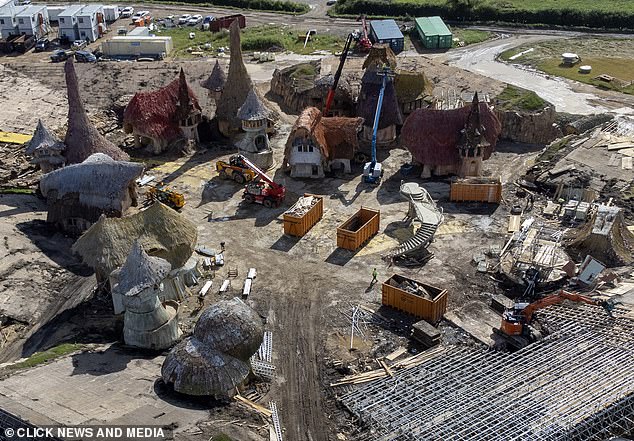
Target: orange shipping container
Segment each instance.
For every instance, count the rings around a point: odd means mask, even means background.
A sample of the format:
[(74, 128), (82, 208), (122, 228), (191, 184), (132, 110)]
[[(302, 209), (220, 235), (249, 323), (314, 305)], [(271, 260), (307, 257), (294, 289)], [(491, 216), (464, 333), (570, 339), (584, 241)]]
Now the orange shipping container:
[(380, 211), (363, 207), (337, 228), (337, 247), (354, 251), (360, 247), (379, 231), (380, 221)]
[(466, 178), (462, 179), (456, 179), (451, 182), (450, 196), (450, 200), (456, 202), (475, 202), (498, 203), (501, 201), (502, 193), (502, 186), (500, 178), (495, 179), (481, 178)]
[[(447, 299), (448, 295), (447, 290), (439, 288), (399, 275), (394, 275), (382, 284), (382, 304), (410, 314), (434, 324), (440, 321), (446, 310), (447, 306)], [(422, 294), (416, 294), (400, 288), (404, 285), (408, 285), (411, 287), (419, 286), (423, 288), (429, 296)]]
[(312, 197), (317, 199), (316, 204), (311, 207), (308, 211), (301, 216), (297, 216), (288, 212), (292, 210), (292, 208), (283, 214), (284, 234), (297, 237), (302, 237), (323, 217), (323, 196), (320, 196), (306, 193), (303, 197)]

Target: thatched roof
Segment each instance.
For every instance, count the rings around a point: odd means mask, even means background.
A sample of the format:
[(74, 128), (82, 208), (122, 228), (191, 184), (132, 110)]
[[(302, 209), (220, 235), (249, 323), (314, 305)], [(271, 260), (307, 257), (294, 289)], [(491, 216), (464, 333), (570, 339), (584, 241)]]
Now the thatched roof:
[(170, 208), (157, 202), (145, 210), (123, 218), (108, 218), (102, 217), (94, 224), (77, 240), (72, 249), (82, 257), (83, 261), (101, 274), (107, 276), (115, 269), (123, 265), (132, 248), (133, 242), (136, 238), (149, 255), (161, 257), (169, 262), (173, 268), (181, 268), (192, 254), (197, 240), (197, 230), (195, 225), (182, 215)]
[(195, 94), (187, 83), (183, 69), (181, 69), (178, 77), (164, 87), (150, 92), (137, 92), (126, 107), (124, 114), (124, 129), (130, 134), (134, 129), (138, 134), (152, 138), (165, 140), (169, 143), (182, 137), (183, 135), (179, 125), (179, 120), (184, 119), (192, 113), (200, 112), (201, 108)]
[(55, 191), (57, 200), (63, 198), (66, 194), (75, 193), (79, 195), (79, 202), (83, 205), (99, 208), (105, 210), (122, 210), (122, 205), (129, 188), (143, 172), (144, 168), (143, 164), (121, 161), (116, 161), (101, 152), (92, 155), (83, 162), (58, 169), (44, 175), (40, 181), (40, 190), (46, 198), (51, 191)]
[(168, 275), (171, 269), (171, 264), (164, 259), (157, 257), (150, 257), (142, 248), (138, 240), (135, 240), (131, 251), (119, 272), (117, 290), (121, 294), (127, 296), (134, 296), (145, 289), (158, 284)]
[(223, 68), (220, 65), (217, 59), (209, 77), (201, 83), (201, 87), (213, 91), (220, 91), (224, 88), (226, 81), (226, 75)]
[[(401, 142), (411, 153), (414, 159), (422, 164), (437, 165), (453, 165), (460, 161), (458, 146), (461, 140), (462, 132), (466, 125), (469, 117), (472, 104), (461, 108), (449, 110), (419, 109), (411, 113), (404, 123), (401, 132)], [(489, 145), (484, 148), (483, 159), (488, 159), (494, 150), (501, 130), (501, 124), (497, 117), (486, 103), (479, 103), (479, 115), (481, 123), (485, 130), (484, 137)]]
[(237, 298), (229, 300), (222, 300), (212, 305), (203, 312), (195, 326), (193, 336), (208, 347), (228, 354), (246, 362), (258, 349), (262, 342), (264, 330), (262, 321), (258, 314), (241, 300)]
[(34, 156), (37, 150), (41, 149), (50, 150), (48, 151), (55, 150), (61, 152), (65, 150), (66, 146), (53, 135), (43, 123), (41, 119), (38, 119), (38, 123), (33, 136), (26, 146), (25, 155)]
[(358, 133), (363, 123), (363, 119), (358, 117), (324, 117), (319, 109), (312, 107), (305, 108), (297, 119), (288, 137), (285, 149), (285, 158), (289, 159), (293, 141), (298, 131), (305, 131), (312, 137), (319, 148), (322, 154), (327, 160), (340, 159), (352, 159), (358, 147)]
[(241, 127), (241, 123), (237, 115), (238, 110), (246, 100), (248, 94), (252, 87), (252, 82), (244, 64), (242, 56), (240, 37), (240, 30), (238, 22), (234, 21), (230, 26), (230, 63), (227, 78), (223, 92), (217, 104), (216, 114), (218, 118), (229, 122), (232, 129), (236, 130)]
[[(357, 114), (364, 119), (364, 125), (373, 127), (375, 114), (383, 79), (378, 70), (372, 69), (368, 69), (364, 74), (362, 80), (362, 85), (357, 107)], [(388, 80), (385, 90), (383, 100), (378, 127), (380, 130), (393, 125), (403, 125), (403, 119), (393, 80)]]
[(222, 300), (206, 309), (196, 323), (193, 334), (170, 351), (163, 364), (161, 372), (164, 381), (173, 384), (176, 391), (192, 395), (208, 395), (220, 400), (232, 398), (235, 394), (236, 387), (244, 381), (250, 371), (249, 359), (258, 349), (262, 342), (264, 331), (263, 323), (257, 313), (238, 298), (230, 300)]
[(248, 363), (210, 348), (195, 338), (189, 337), (182, 341), (169, 352), (162, 365), (161, 374), (164, 382), (173, 384), (174, 390), (180, 393), (196, 396), (210, 396), (217, 400), (228, 400), (236, 394), (236, 389), (246, 378), (251, 370)]
[(251, 88), (246, 99), (238, 111), (237, 115), (240, 120), (244, 121), (251, 120), (249, 121), (263, 120), (267, 118), (271, 113), (264, 104), (256, 92), (254, 88)]
[(398, 69), (395, 72), (394, 86), (396, 91), (398, 101), (401, 103), (409, 103), (433, 94), (433, 85), (422, 71), (413, 71)]
[(581, 228), (570, 231), (565, 240), (567, 250), (575, 254), (579, 261), (589, 255), (601, 261), (609, 267), (615, 267), (634, 264), (634, 234), (628, 230), (625, 224), (622, 211), (619, 207), (601, 205), (590, 221), (586, 222)]
[(364, 70), (370, 68), (381, 69), (385, 64), (392, 70), (396, 69), (397, 63), (396, 56), (388, 44), (374, 44), (365, 59), (362, 67)]
[(78, 81), (71, 56), (66, 62), (64, 66), (69, 108), (68, 113), (68, 127), (64, 142), (66, 145), (65, 155), (67, 164), (74, 164), (82, 162), (91, 155), (95, 153), (103, 153), (116, 160), (123, 161), (129, 160), (129, 156), (98, 132), (89, 119), (79, 93)]

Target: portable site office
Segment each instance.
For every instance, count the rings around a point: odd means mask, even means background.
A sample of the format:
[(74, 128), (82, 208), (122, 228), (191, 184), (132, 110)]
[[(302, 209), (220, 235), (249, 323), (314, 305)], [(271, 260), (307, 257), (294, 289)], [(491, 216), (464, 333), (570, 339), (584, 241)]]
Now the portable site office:
[(453, 37), (451, 32), (439, 16), (432, 17), (426, 17), (416, 18), (415, 22), (417, 31), (425, 48), (436, 49), (448, 49), (452, 47)]

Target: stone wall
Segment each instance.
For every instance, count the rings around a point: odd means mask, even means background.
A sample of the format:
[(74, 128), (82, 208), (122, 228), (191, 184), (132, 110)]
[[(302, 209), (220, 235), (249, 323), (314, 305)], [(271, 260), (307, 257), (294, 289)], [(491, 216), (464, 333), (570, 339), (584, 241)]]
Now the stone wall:
[(548, 144), (562, 135), (561, 130), (556, 123), (556, 113), (554, 107), (550, 106), (536, 112), (524, 112), (512, 110), (508, 111), (495, 111), (501, 123), (502, 127), (501, 139), (516, 142), (535, 144)]

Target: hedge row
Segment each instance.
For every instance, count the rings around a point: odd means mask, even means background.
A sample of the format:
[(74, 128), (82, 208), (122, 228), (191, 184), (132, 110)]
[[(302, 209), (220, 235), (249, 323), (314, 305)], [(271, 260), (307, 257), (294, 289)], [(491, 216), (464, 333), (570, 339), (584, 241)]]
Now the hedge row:
[(248, 9), (268, 11), (276, 11), (294, 13), (300, 14), (308, 12), (309, 8), (307, 4), (300, 3), (288, 0), (179, 0), (179, 2), (191, 4), (196, 4), (201, 3), (208, 4), (210, 3), (216, 6), (227, 6), (242, 9)]
[(491, 21), (522, 24), (536, 24), (614, 29), (634, 29), (634, 13), (627, 11), (610, 11), (582, 10), (567, 8), (537, 10), (513, 9), (499, 9), (491, 5), (484, 3), (468, 10), (461, 9), (460, 14), (448, 4), (430, 4), (420, 3), (415, 0), (408, 2), (395, 2), (376, 0), (339, 0), (336, 7), (335, 12), (339, 14), (365, 14), (369, 15), (403, 17), (409, 16), (414, 17), (438, 15), (448, 19), (468, 21)]

